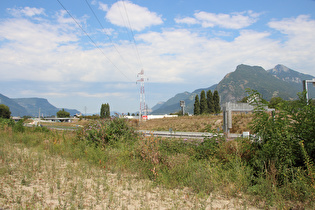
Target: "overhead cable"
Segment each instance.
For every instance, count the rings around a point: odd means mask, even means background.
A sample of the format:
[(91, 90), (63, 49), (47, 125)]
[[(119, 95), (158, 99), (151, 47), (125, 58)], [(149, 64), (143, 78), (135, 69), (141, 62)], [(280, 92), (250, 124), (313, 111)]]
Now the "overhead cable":
[(111, 60), (107, 57), (103, 51), (96, 43), (88, 34), (78, 22), (65, 7), (59, 0), (57, 0), (58, 2), (68, 14), (74, 21), (85, 34), (90, 40), (99, 51), (100, 49), (100, 51), (104, 56), (118, 71), (125, 77), (126, 77), (128, 80), (133, 81), (127, 77)]
[(124, 8), (128, 22), (129, 26), (132, 36), (132, 37), (136, 51), (137, 56), (138, 60), (139, 63), (142, 69), (143, 69), (143, 65), (141, 60), (139, 52), (136, 41), (135, 40), (133, 31), (132, 27), (130, 23), (130, 21), (127, 10), (125, 5), (125, 1), (123, 0), (122, 0)]
[[(106, 33), (105, 33), (106, 35), (110, 41), (112, 45), (121, 58), (126, 64), (129, 68), (130, 69), (131, 69), (129, 65), (125, 60), (119, 50), (118, 50), (110, 36)], [(86, 3), (96, 19), (103, 30), (105, 32), (105, 29), (103, 25), (97, 16), (93, 9), (90, 5), (87, 0), (85, 0)]]

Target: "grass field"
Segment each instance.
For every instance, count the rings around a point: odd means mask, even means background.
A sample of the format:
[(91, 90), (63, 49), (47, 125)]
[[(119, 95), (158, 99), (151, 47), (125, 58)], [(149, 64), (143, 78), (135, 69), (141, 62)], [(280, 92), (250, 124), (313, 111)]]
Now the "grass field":
[[(142, 130), (168, 131), (170, 128), (174, 131), (191, 132), (210, 132), (214, 131), (217, 132), (218, 130), (222, 131), (223, 122), (223, 118), (222, 114), (220, 115), (209, 115), (191, 116), (187, 116), (168, 118), (156, 119), (152, 120), (148, 120), (139, 124), (138, 127), (141, 131)], [(249, 131), (249, 124), (252, 119), (252, 114), (245, 114), (235, 113), (232, 118), (233, 126), (232, 130), (231, 128), (231, 133), (236, 133), (240, 134), (245, 131)]]
[[(314, 207), (315, 184), (304, 171), (296, 171), (294, 180), (287, 183), (278, 183), (276, 179), (277, 173), (274, 168), (269, 168), (260, 174), (255, 174), (249, 161), (254, 160), (255, 151), (249, 140), (243, 139), (238, 139), (234, 141), (226, 141), (221, 137), (205, 140), (202, 144), (187, 140), (165, 139), (150, 137), (142, 137), (135, 134), (129, 126), (131, 123), (136, 129), (157, 130), (167, 130), (171, 127), (174, 131), (206, 131), (215, 130), (222, 122), (221, 116), (213, 116), (191, 117), (183, 117), (148, 121), (139, 124), (131, 120), (127, 126), (123, 120), (112, 121), (108, 124), (99, 124), (95, 121), (78, 121), (83, 128), (79, 132), (49, 130), (44, 127), (23, 128), (15, 126), (11, 126), (5, 122), (0, 123), (0, 208), (19, 209), (301, 209)], [(235, 122), (251, 120), (251, 115), (235, 115)], [(236, 127), (240, 132), (248, 128), (246, 123)], [(75, 127), (75, 122), (66, 126)], [(67, 123), (54, 125), (62, 126)]]

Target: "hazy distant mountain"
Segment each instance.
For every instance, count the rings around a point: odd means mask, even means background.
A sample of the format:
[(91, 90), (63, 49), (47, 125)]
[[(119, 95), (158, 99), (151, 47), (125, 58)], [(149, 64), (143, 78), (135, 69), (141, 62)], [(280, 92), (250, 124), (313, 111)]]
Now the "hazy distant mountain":
[(12, 99), (27, 110), (29, 115), (32, 116), (38, 116), (40, 113), (41, 117), (42, 115), (47, 116), (51, 116), (56, 115), (56, 114), (60, 109), (57, 108), (49, 103), (47, 99), (41, 98), (14, 98), (16, 99)]
[[(0, 103), (3, 104), (7, 105), (10, 109), (12, 117), (13, 116), (30, 116), (34, 117), (39, 115), (44, 116), (55, 116), (58, 111), (62, 109), (58, 108), (57, 108), (49, 103), (47, 99), (41, 98), (19, 98), (11, 99), (1, 94), (0, 95)], [(73, 109), (66, 109), (65, 107), (65, 111), (69, 112), (72, 117), (74, 114), (81, 113), (77, 110)]]
[(158, 102), (158, 103), (150, 109), (153, 111), (154, 111), (158, 109), (163, 106), (163, 104), (166, 102)]
[[(220, 97), (221, 104), (228, 102), (234, 102), (239, 101), (247, 95), (246, 90), (248, 88), (256, 90), (268, 101), (273, 97), (278, 96), (286, 100), (292, 100), (297, 99), (297, 93), (303, 91), (302, 81), (306, 79), (311, 79), (315, 78), (314, 76), (301, 73), (288, 68), (283, 65), (276, 65), (274, 68), (267, 71), (261, 67), (257, 66), (250, 66), (242, 64), (237, 67), (235, 71), (228, 74), (222, 79), (218, 85), (214, 85), (208, 88), (204, 88), (198, 89), (191, 93), (187, 92), (177, 94), (161, 105), (157, 109), (153, 109), (153, 114), (167, 114), (176, 112), (180, 110), (180, 106), (179, 104), (180, 100), (184, 100), (186, 104), (185, 110), (190, 113), (193, 113), (193, 107), (195, 95), (200, 93), (203, 90), (218, 90)], [(315, 88), (309, 86), (309, 93), (312, 98), (315, 98)]]
[(9, 107), (11, 112), (11, 116), (23, 116), (27, 113), (28, 113), (26, 109), (18, 104), (18, 103), (11, 99), (1, 94), (0, 95), (0, 104), (3, 104)]

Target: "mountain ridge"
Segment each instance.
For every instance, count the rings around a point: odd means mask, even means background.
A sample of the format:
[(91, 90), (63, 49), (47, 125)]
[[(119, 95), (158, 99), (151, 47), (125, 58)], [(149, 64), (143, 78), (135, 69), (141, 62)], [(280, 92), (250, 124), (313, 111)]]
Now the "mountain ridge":
[[(203, 90), (208, 91), (209, 89), (213, 91), (218, 89), (221, 104), (229, 101), (232, 102), (236, 102), (247, 96), (246, 88), (254, 89), (261, 93), (264, 99), (269, 100), (273, 97), (278, 96), (286, 100), (293, 100), (297, 98), (297, 93), (303, 91), (302, 81), (306, 79), (313, 79), (315, 77), (310, 75), (301, 73), (291, 69), (281, 64), (276, 65), (275, 67), (269, 70), (266, 70), (260, 66), (251, 66), (243, 64), (239, 64), (233, 72), (226, 74), (220, 82), (216, 85), (211, 86), (207, 88), (200, 88), (189, 94), (193, 98), (188, 99), (184, 97), (180, 99), (180, 94), (177, 94), (157, 109), (153, 110), (152, 114), (165, 114), (177, 112), (180, 110), (179, 101), (184, 100), (186, 104), (185, 110), (190, 113), (193, 113), (194, 96)], [(315, 98), (315, 91), (310, 93)], [(173, 103), (169, 102), (173, 101)]]
[[(47, 99), (43, 98), (39, 98), (35, 97), (31, 98), (10, 98), (1, 94), (0, 95), (0, 103), (5, 105), (9, 107), (11, 112), (11, 116), (21, 116), (19, 117), (25, 116), (38, 117), (39, 115), (44, 116), (55, 116), (58, 111), (62, 109), (63, 108), (58, 108), (49, 103)], [(64, 108), (64, 110), (70, 113), (70, 117), (81, 112), (75, 109), (70, 109)]]

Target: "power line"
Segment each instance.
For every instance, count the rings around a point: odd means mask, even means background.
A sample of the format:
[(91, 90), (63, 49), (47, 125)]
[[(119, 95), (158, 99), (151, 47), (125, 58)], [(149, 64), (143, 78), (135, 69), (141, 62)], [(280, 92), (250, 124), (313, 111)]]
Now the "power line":
[(58, 2), (68, 14), (74, 21), (85, 34), (90, 40), (94, 45), (94, 46), (100, 50), (100, 51), (109, 62), (123, 75), (124, 75), (128, 80), (133, 81), (127, 77), (111, 60), (107, 57), (103, 51), (96, 43), (88, 34), (78, 22), (65, 7), (59, 0), (57, 0)]
[[(113, 41), (110, 36), (106, 33), (105, 33), (106, 35), (110, 41), (112, 45), (123, 61), (126, 63), (130, 70), (131, 70), (130, 66), (129, 65), (125, 60), (120, 52), (116, 47)], [(96, 19), (103, 30), (105, 32), (105, 28), (101, 22), (91, 6), (88, 2), (89, 1), (85, 0), (86, 3)]]
[(140, 56), (137, 46), (134, 36), (134, 34), (131, 26), (130, 21), (127, 10), (125, 5), (125, 1), (123, 0), (122, 0), (125, 11), (129, 26), (132, 36), (133, 41), (135, 46), (137, 56), (139, 64), (140, 64), (141, 68), (143, 68), (143, 66)]

